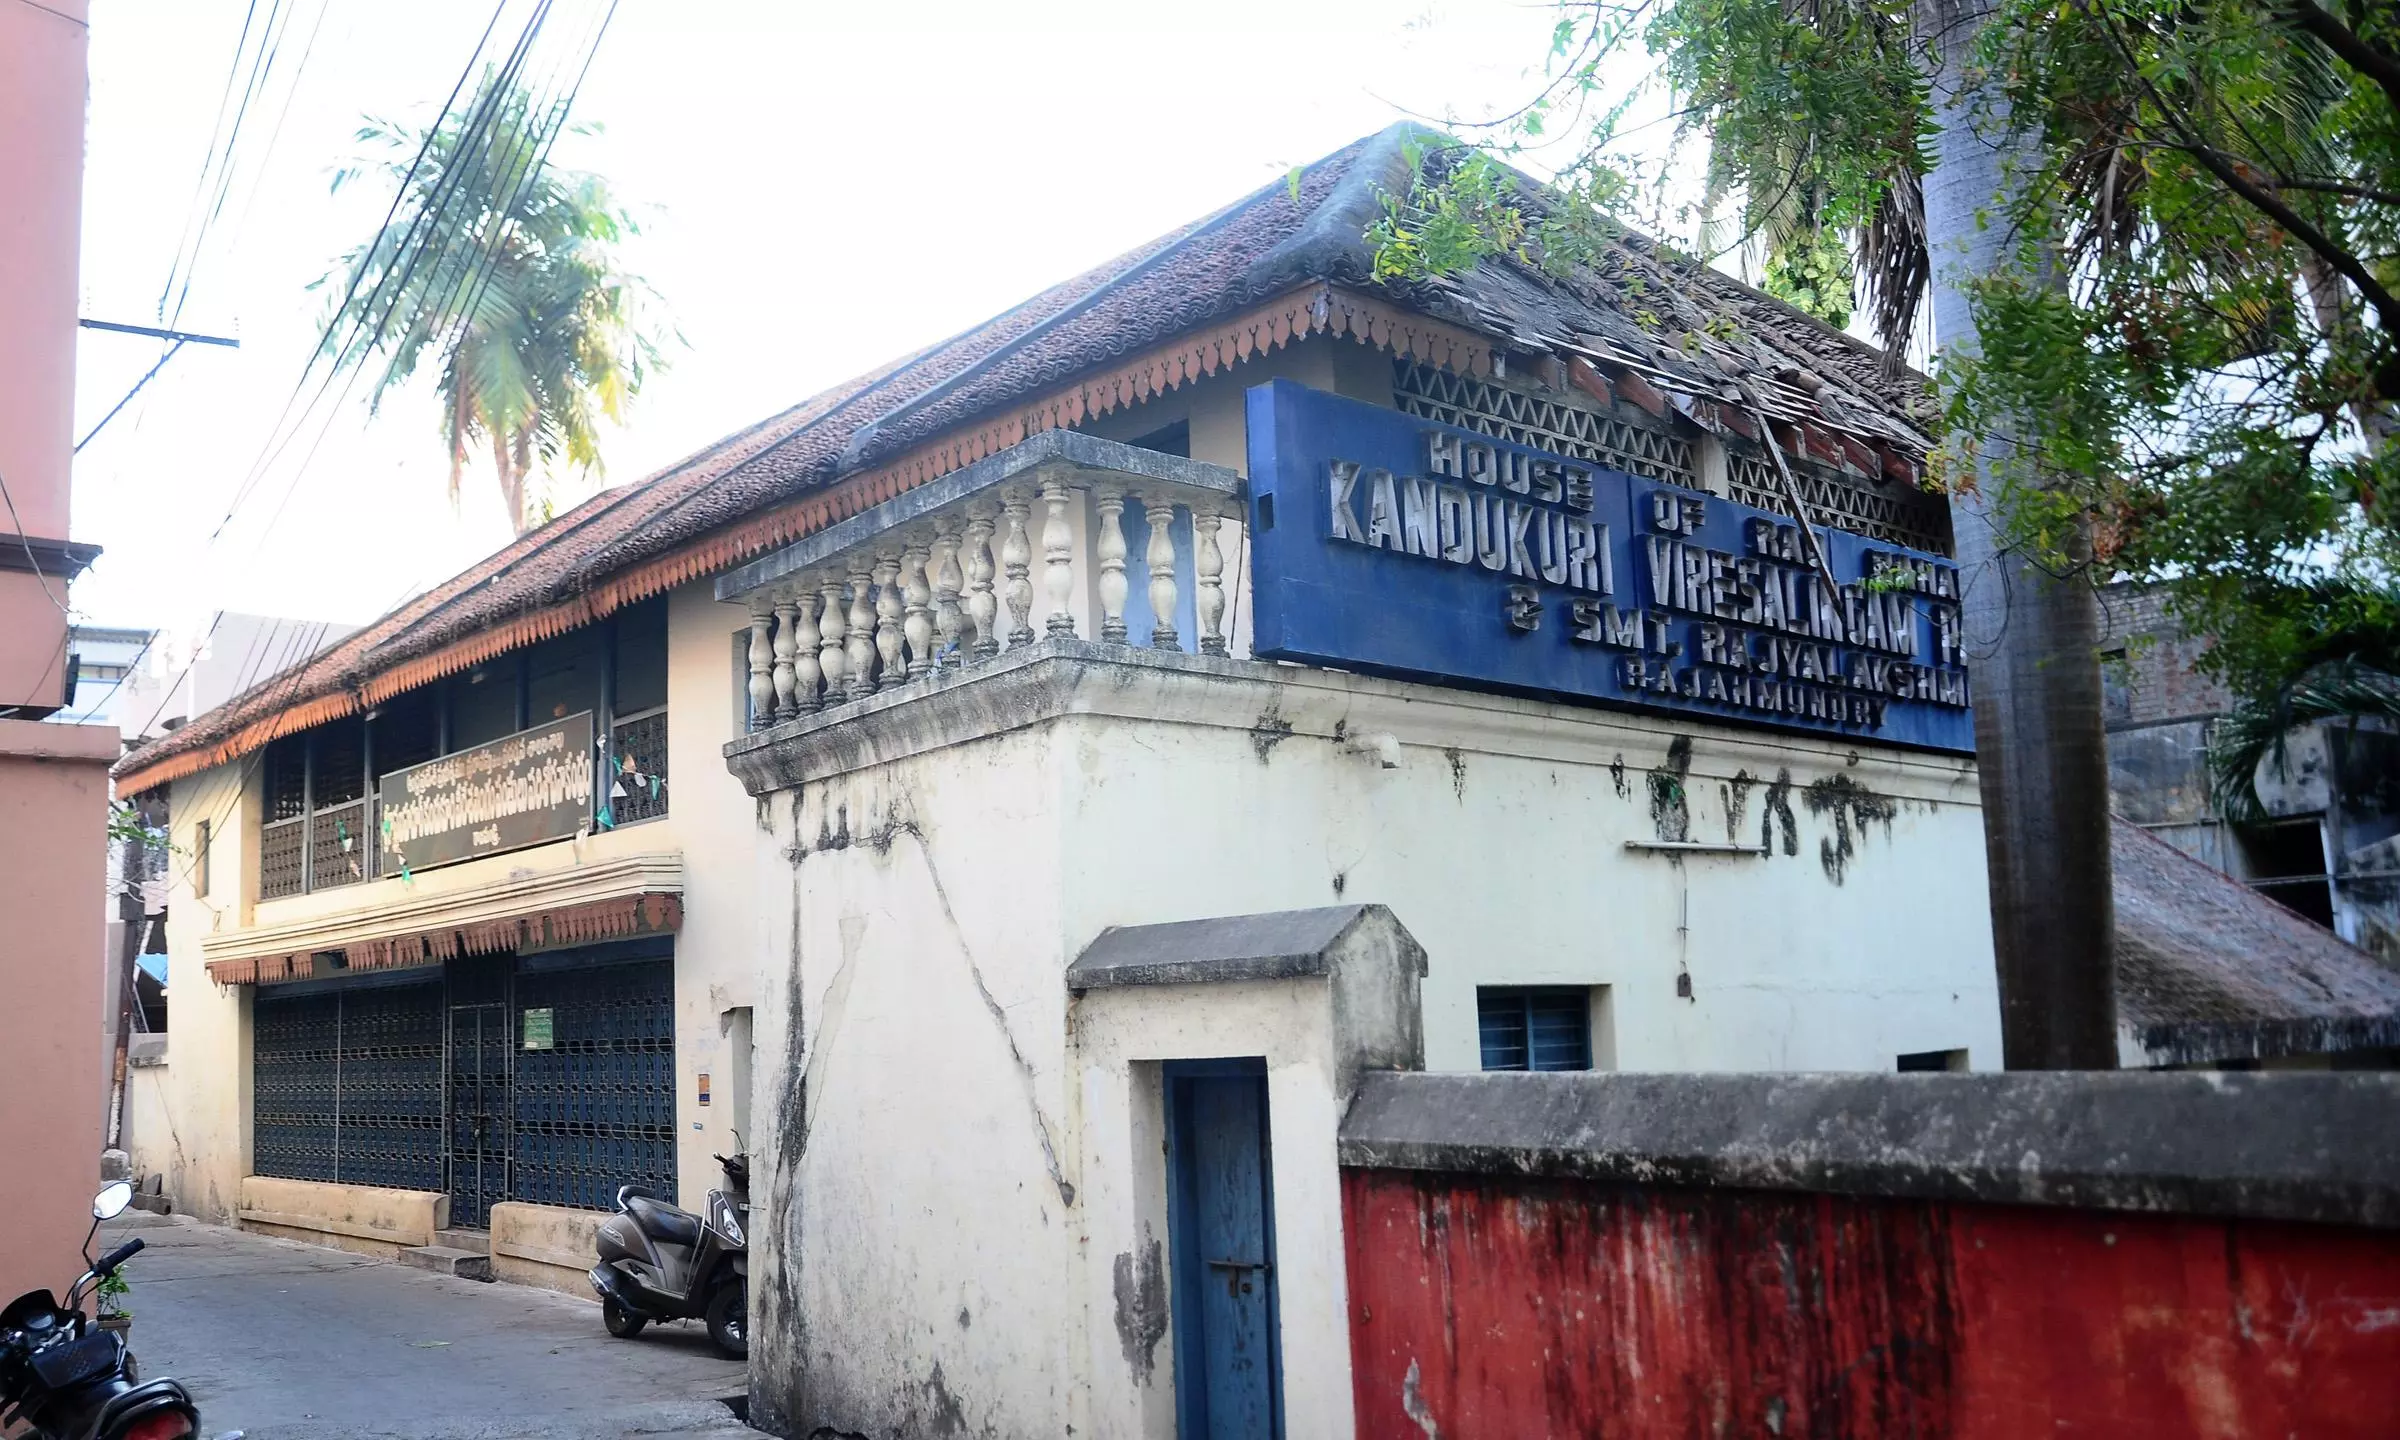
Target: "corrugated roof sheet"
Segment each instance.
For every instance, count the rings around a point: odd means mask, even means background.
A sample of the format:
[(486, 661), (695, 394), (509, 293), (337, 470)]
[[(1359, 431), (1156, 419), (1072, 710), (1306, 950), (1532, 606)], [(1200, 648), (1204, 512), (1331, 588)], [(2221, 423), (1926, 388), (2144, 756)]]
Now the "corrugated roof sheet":
[(1591, 356), (1711, 396), (1738, 382), (1768, 414), (1836, 428), (1921, 453), (1922, 377), (1884, 374), (1878, 353), (1712, 270), (1670, 258), (1639, 236), (1628, 236), (1602, 269), (1560, 282), (1512, 261), (1493, 261), (1456, 280), (1402, 289), (1373, 286), (1363, 233), (1379, 212), (1379, 192), (1406, 186), (1405, 124), (1356, 142), (1303, 170), (1295, 189), (1280, 180), (1191, 225), (1135, 249), (956, 336), (871, 371), (716, 443), (642, 481), (604, 492), (378, 620), (340, 644), (131, 754), (116, 767), (119, 780), (148, 786), (201, 762), (177, 758), (205, 751), (221, 761), (264, 742), (260, 730), (309, 723), (344, 709), (342, 697), (407, 663), (574, 599), (642, 564), (690, 547), (727, 526), (1057, 389), (1059, 385), (1310, 282), (1340, 282), (1528, 351)]

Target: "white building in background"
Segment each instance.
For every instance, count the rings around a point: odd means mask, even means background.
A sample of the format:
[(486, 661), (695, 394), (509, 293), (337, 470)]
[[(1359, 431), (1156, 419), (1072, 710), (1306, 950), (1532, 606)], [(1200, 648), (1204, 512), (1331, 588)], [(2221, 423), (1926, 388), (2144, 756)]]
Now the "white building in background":
[(604, 493), (260, 689), (151, 742), (118, 767), (123, 789), (174, 795), (172, 1112), (175, 1203), (207, 1217), (382, 1253), (484, 1244), (502, 1275), (579, 1290), (598, 1209), (624, 1180), (650, 1180), (696, 1208), (729, 1145), (752, 1149), (753, 1415), (796, 1433), (1210, 1434), (1194, 1407), (1247, 1408), (1290, 1435), (1346, 1434), (1350, 1414), (1334, 1128), (1358, 1068), (1994, 1068), (2000, 1061), (1981, 828), (1943, 502), (1920, 491), (1916, 382), (1885, 377), (1879, 356), (1744, 287), (1627, 241), (1612, 273), (1561, 281), (1502, 262), (1422, 292), (1371, 284), (1359, 238), (1406, 169), (1387, 133), (925, 352), (806, 402), (641, 483)]
[(262, 681), (307, 660), (357, 629), (353, 624), (225, 611), (211, 622), (161, 630), (77, 625), (70, 633), (70, 645), (79, 662), (77, 691), (59, 718), (116, 725), (129, 745), (169, 732), (193, 716), (216, 708)]

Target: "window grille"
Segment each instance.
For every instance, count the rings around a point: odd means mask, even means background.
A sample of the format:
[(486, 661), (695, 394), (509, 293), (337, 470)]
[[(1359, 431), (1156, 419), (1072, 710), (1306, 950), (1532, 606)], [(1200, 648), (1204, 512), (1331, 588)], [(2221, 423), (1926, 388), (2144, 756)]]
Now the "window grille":
[(319, 727), (315, 732), (316, 753), (312, 795), (313, 803), (321, 809), (334, 804), (358, 799), (364, 792), (364, 723), (356, 720), (343, 720)]
[(668, 715), (664, 706), (641, 714), (616, 719), (611, 729), (611, 742), (604, 760), (606, 785), (602, 799), (611, 824), (620, 826), (665, 815), (668, 811)]
[(369, 802), (359, 800), (317, 811), (311, 827), (311, 862), (309, 884), (313, 891), (361, 882), (371, 876), (374, 847), (369, 844)]
[(1487, 1071), (1571, 1071), (1592, 1069), (1591, 1020), (1591, 991), (1574, 987), (1506, 988), (1482, 987), (1477, 990), (1479, 1038), (1482, 1068)]
[(303, 882), (303, 857), (308, 828), (307, 817), (301, 816), (264, 825), (261, 832), (260, 899), (269, 899), (301, 893)]
[[(1395, 402), (1406, 413), (1683, 487), (1701, 489), (1690, 439), (1615, 418), (1557, 396), (1538, 395), (1401, 359), (1395, 362)], [(1791, 462), (1794, 478), (1811, 522), (1944, 556), (1953, 553), (1946, 502), (1906, 484), (1854, 480), (1803, 460)], [(1728, 445), (1728, 498), (1786, 516), (1791, 510), (1772, 460), (1753, 446)]]
[(307, 802), (304, 736), (293, 736), (271, 742), (264, 755), (265, 820), (271, 823), (298, 818), (304, 814)]
[(387, 703), (372, 724), (376, 779), (439, 757), (439, 714), (434, 695), (419, 691)]

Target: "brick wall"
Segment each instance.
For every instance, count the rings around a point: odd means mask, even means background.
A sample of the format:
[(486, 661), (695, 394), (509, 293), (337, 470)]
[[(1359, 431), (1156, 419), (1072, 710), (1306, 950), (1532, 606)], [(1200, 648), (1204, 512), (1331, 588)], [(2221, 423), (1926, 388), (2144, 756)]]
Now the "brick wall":
[[(2208, 645), (2205, 639), (2188, 636), (2166, 613), (2164, 593), (2154, 588), (2118, 585), (2105, 587), (2100, 596), (2104, 687), (2109, 701), (2105, 719), (2110, 730), (2220, 714), (2231, 708), (2231, 697), (2222, 686), (2193, 669)], [(2120, 651), (2124, 659), (2105, 658)]]

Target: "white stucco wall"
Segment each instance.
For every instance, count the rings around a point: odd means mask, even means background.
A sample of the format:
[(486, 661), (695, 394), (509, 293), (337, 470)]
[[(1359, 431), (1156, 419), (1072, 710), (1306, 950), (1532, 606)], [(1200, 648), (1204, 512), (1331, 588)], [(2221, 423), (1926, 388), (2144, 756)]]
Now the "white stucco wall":
[[(1087, 939), (1107, 926), (1368, 900), (1389, 904), (1432, 957), (1425, 993), (1426, 1060), (1431, 1069), (1478, 1069), (1474, 988), (1481, 985), (1608, 985), (1618, 1069), (1891, 1069), (1900, 1053), (1965, 1048), (1976, 1068), (2000, 1067), (1980, 816), (1973, 766), (1958, 760), (1536, 705), (1447, 691), (1438, 703), (1388, 703), (1298, 681), (1284, 691), (1357, 736), (1398, 735), (1400, 768), (1306, 732), (1307, 719), (1288, 703), (1280, 718), (1304, 731), (1261, 752), (1259, 736), (1222, 727), (1083, 725), (1064, 841), (1069, 934)], [(1678, 735), (1690, 739), (1689, 773), (1681, 778), (1691, 839), (1758, 846), (1771, 801), (1790, 808), (1795, 853), (1786, 854), (1779, 811), (1772, 858), (1632, 852), (1626, 843), (1660, 839), (1652, 784), (1673, 786), (1668, 749)], [(1867, 821), (1850, 800), (1838, 826), (1831, 799), (1864, 790)]]
[[(165, 1088), (160, 1124), (136, 1136), (135, 1164), (139, 1171), (160, 1173), (177, 1209), (217, 1223), (232, 1223), (250, 1151), (248, 991), (217, 986), (209, 979), (200, 942), (207, 936), (245, 925), (257, 884), (259, 786), (240, 764), (217, 767), (171, 784), (168, 974), (170, 1064), (159, 1075)], [(195, 896), (198, 824), (210, 821), (209, 896)]]
[(783, 954), (758, 1015), (760, 1159), (754, 1171), (754, 1220), (753, 1333), (776, 1332), (784, 1343), (753, 1352), (756, 1387), (770, 1408), (805, 1389), (814, 1415), (865, 1433), (936, 1433), (955, 1414), (960, 1433), (1057, 1434), (1073, 1407), (1074, 1298), (1066, 1283), (1075, 1248), (1065, 1178), (1064, 1012), (1058, 1001), (1058, 764), (1049, 734), (1025, 733), (810, 787), (796, 817), (788, 793), (775, 805), (773, 834), (759, 837), (761, 908), (773, 909), (778, 874), (789, 898)]
[[(1349, 1402), (1331, 1080), (1302, 1008), (1267, 985), (1068, 1001), (1065, 968), (1104, 927), (1375, 900), (1390, 906), (1430, 954), (1424, 997), (1428, 1064), (1476, 1069), (1475, 987), (1535, 983), (1610, 987), (1615, 1057), (1625, 1069), (1890, 1069), (1901, 1052), (1961, 1048), (1985, 1068), (2000, 1058), (1974, 772), (1962, 761), (1266, 665), (1142, 666), (1033, 660), (1015, 690), (969, 676), (946, 693), (904, 703), (792, 747), (803, 785), (775, 794), (772, 832), (755, 838), (761, 906), (791, 939), (762, 1001), (762, 1057), (756, 1106), (776, 1151), (759, 1173), (753, 1376), (762, 1416), (865, 1434), (917, 1433), (950, 1416), (968, 1433), (1172, 1434), (1171, 1338), (1137, 1358), (1119, 1326), (1117, 1264), (1138, 1267), (1156, 1232), (1157, 1061), (1256, 1054), (1268, 1057), (1291, 1433), (1344, 1433)], [(1773, 857), (1642, 853), (1679, 793), (1690, 838), (1758, 844), (1774, 790)], [(1371, 752), (1386, 733), (1399, 744), (1396, 769)]]
[[(749, 1040), (749, 1029), (733, 1024), (735, 1011), (755, 1006), (760, 959), (751, 866), (742, 862), (756, 842), (761, 809), (725, 771), (721, 746), (744, 731), (733, 680), (730, 636), (748, 619), (746, 610), (714, 602), (709, 584), (695, 582), (668, 596), (670, 814), (626, 833), (668, 828), (684, 856), (684, 923), (676, 942), (678, 1179), (681, 1204), (698, 1211), (708, 1191), (725, 1183), (713, 1154), (734, 1153), (751, 1139), (734, 1133), (746, 1118), (749, 1056), (734, 1047)], [(711, 1075), (711, 1104), (697, 1105), (698, 1075)]]

